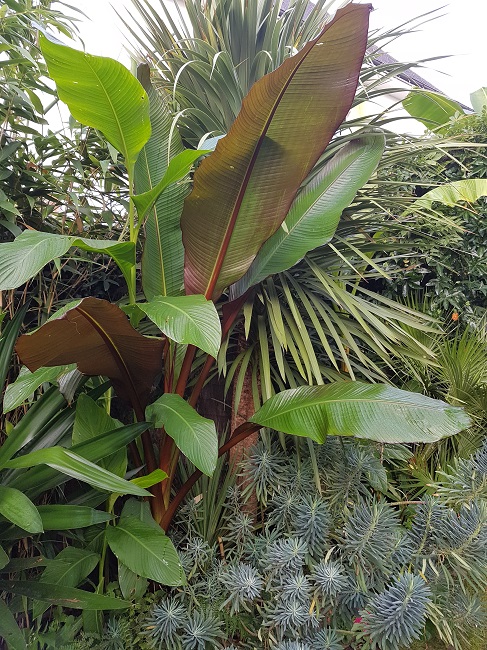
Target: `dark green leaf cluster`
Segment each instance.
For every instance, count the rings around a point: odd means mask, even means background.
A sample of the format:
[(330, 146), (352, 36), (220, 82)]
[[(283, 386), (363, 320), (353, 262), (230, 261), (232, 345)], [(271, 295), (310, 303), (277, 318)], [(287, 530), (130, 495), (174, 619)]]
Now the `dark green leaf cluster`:
[[(396, 264), (393, 279), (383, 285), (390, 297), (415, 294), (419, 290), (429, 298), (435, 311), (441, 313), (455, 311), (468, 320), (484, 313), (487, 294), (487, 254), (486, 243), (487, 229), (486, 222), (487, 204), (485, 198), (481, 198), (475, 205), (462, 207), (436, 206), (443, 217), (437, 221), (420, 216), (412, 229), (403, 231), (400, 243), (408, 245), (408, 255)], [(487, 116), (485, 112), (481, 115), (463, 115), (454, 119), (445, 128), (443, 135), (457, 141), (457, 145), (449, 152), (442, 153), (435, 149), (382, 169), (383, 178), (400, 184), (394, 190), (412, 198), (421, 196), (432, 187), (448, 182), (471, 178), (487, 178), (487, 167), (485, 154), (482, 147), (487, 144)], [(388, 262), (385, 270), (394, 271), (392, 263)]]

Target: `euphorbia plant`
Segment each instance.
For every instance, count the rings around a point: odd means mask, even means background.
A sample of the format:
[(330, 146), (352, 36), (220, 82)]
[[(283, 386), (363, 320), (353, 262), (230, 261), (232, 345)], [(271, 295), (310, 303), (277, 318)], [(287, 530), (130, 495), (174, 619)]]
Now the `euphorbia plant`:
[[(373, 172), (385, 146), (382, 134), (357, 134), (315, 176), (311, 172), (352, 105), (367, 41), (369, 6), (351, 4), (339, 11), (317, 38), (252, 87), (232, 128), (218, 143), (214, 152), (185, 150), (164, 103), (151, 88), (146, 69), (141, 70), (140, 83), (115, 61), (83, 54), (41, 36), (41, 46), (60, 95), (77, 119), (102, 131), (111, 144), (124, 155), (129, 179), (130, 207), (127, 222), (129, 242), (103, 242), (26, 232), (0, 250), (0, 289), (18, 286), (72, 245), (105, 252), (120, 266), (128, 285), (128, 304), (123, 310), (103, 300), (86, 297), (33, 333), (19, 338), (16, 350), (30, 371), (76, 363), (82, 374), (108, 376), (119, 396), (129, 402), (138, 421), (152, 421), (156, 432), (142, 432), (142, 447), (132, 446), (134, 467), (144, 467), (149, 478), (139, 486), (152, 488), (151, 508), (154, 519), (166, 530), (175, 510), (200, 471), (212, 475), (219, 454), (262, 426), (323, 442), (327, 435), (350, 435), (388, 442), (431, 441), (453, 434), (468, 425), (464, 412), (447, 404), (385, 386), (350, 382), (295, 388), (272, 397), (219, 448), (215, 424), (196, 412), (198, 397), (224, 339), (237, 318), (248, 291), (263, 278), (294, 265), (305, 253), (331, 239), (341, 214)], [(161, 531), (152, 532), (143, 512), (128, 502), (118, 526), (108, 526), (106, 540), (121, 562), (140, 575), (165, 581), (151, 570), (151, 558), (161, 546)], [(172, 500), (171, 485), (180, 451), (199, 469)], [(142, 245), (142, 287), (147, 301), (137, 301), (135, 253), (139, 241)], [(143, 337), (134, 327), (146, 316), (161, 330), (158, 338)], [(134, 539), (147, 538), (147, 548), (134, 559)], [(188, 173), (193, 162), (206, 155), (196, 170), (190, 195)], [(233, 301), (224, 303), (221, 318), (215, 304), (228, 289)], [(164, 394), (150, 404), (151, 389), (158, 381)], [(208, 356), (194, 373), (194, 360), (198, 349)], [(23, 467), (29, 466), (28, 454), (22, 458)], [(187, 384), (194, 375), (195, 382), (190, 392)]]

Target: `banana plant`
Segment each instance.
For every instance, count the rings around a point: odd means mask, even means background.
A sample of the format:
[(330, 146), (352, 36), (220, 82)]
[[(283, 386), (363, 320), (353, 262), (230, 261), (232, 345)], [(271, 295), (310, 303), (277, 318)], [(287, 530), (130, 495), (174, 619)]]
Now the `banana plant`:
[[(433, 441), (457, 433), (468, 425), (468, 419), (460, 408), (384, 385), (347, 382), (293, 388), (273, 396), (219, 448), (215, 424), (196, 411), (199, 395), (214, 362), (253, 285), (268, 275), (282, 271), (331, 238), (342, 212), (376, 168), (385, 144), (382, 133), (360, 134), (336, 152), (328, 165), (312, 172), (352, 105), (367, 41), (369, 4), (349, 4), (295, 55), (253, 85), (230, 131), (218, 141), (214, 152), (185, 150), (163, 99), (151, 87), (146, 68), (140, 71), (138, 82), (112, 60), (89, 56), (41, 36), (41, 48), (59, 93), (77, 119), (99, 130), (124, 157), (129, 178), (128, 253), (121, 262), (120, 242), (103, 242), (103, 250), (120, 265), (128, 284), (128, 304), (120, 307), (90, 296), (68, 306), (38, 330), (20, 337), (15, 349), (31, 375), (75, 364), (83, 375), (108, 377), (118, 396), (129, 404), (142, 429), (141, 443), (131, 447), (133, 468), (145, 472), (126, 495), (149, 487), (152, 517), (161, 529), (154, 528), (143, 502), (127, 501), (118, 522), (108, 521), (105, 540), (121, 564), (137, 575), (173, 585), (181, 578), (164, 534), (179, 504), (201, 473), (212, 475), (219, 457), (245, 437), (265, 427), (323, 443), (327, 435), (360, 437), (385, 442)], [(0, 289), (25, 281), (61, 250), (43, 242), (41, 233), (27, 233), (0, 249)], [(13, 470), (45, 464), (58, 470), (61, 462), (82, 467), (93, 439), (66, 450), (60, 447), (21, 454), (14, 439), (4, 466)], [(171, 489), (179, 453), (187, 457), (197, 469), (174, 497)], [(137, 245), (142, 245), (142, 284), (145, 300), (137, 295), (135, 254)], [(164, 539), (170, 576), (158, 570), (155, 562)], [(158, 330), (152, 337), (139, 333), (136, 328), (146, 317)], [(98, 244), (80, 239), (61, 244), (97, 248)], [(191, 178), (188, 172), (200, 157), (204, 157)]]

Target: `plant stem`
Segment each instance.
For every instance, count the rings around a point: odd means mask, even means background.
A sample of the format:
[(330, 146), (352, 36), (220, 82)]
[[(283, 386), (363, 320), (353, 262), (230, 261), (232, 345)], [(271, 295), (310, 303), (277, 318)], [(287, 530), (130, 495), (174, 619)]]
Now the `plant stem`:
[[(161, 526), (166, 533), (171, 524), (174, 514), (190, 490), (203, 473), (197, 469), (182, 486), (167, 509), (160, 523)], [(254, 423), (246, 422), (234, 430), (230, 439), (219, 449), (218, 454), (219, 457), (225, 454), (234, 446), (262, 427)]]
[[(130, 165), (127, 170), (128, 172), (129, 196), (129, 211), (128, 215), (129, 227), (129, 234), (130, 242), (136, 246), (138, 237), (138, 229), (135, 224), (135, 207), (131, 197), (134, 192), (134, 165)], [(135, 265), (130, 268), (130, 282), (128, 285), (129, 302), (132, 306), (136, 301), (136, 267)]]

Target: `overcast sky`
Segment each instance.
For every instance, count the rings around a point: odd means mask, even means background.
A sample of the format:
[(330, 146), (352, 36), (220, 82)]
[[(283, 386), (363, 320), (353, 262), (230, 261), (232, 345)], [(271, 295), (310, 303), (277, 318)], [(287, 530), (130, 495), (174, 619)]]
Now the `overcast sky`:
[[(413, 61), (430, 57), (445, 56), (449, 58), (425, 64), (429, 67), (418, 72), (446, 94), (469, 105), (469, 94), (482, 86), (487, 86), (487, 2), (483, 0), (409, 0), (372, 0), (374, 11), (371, 17), (371, 28), (389, 29), (421, 15), (442, 7), (436, 19), (416, 28), (416, 31), (394, 41), (386, 48), (390, 54), (401, 61)], [(81, 0), (76, 4), (91, 20), (81, 23), (81, 34), (88, 52), (117, 58), (128, 65), (128, 59), (123, 51), (124, 39), (121, 26), (111, 5), (115, 5), (119, 11), (123, 12), (123, 6), (131, 7), (131, 0)], [(155, 7), (160, 0), (154, 0)]]

